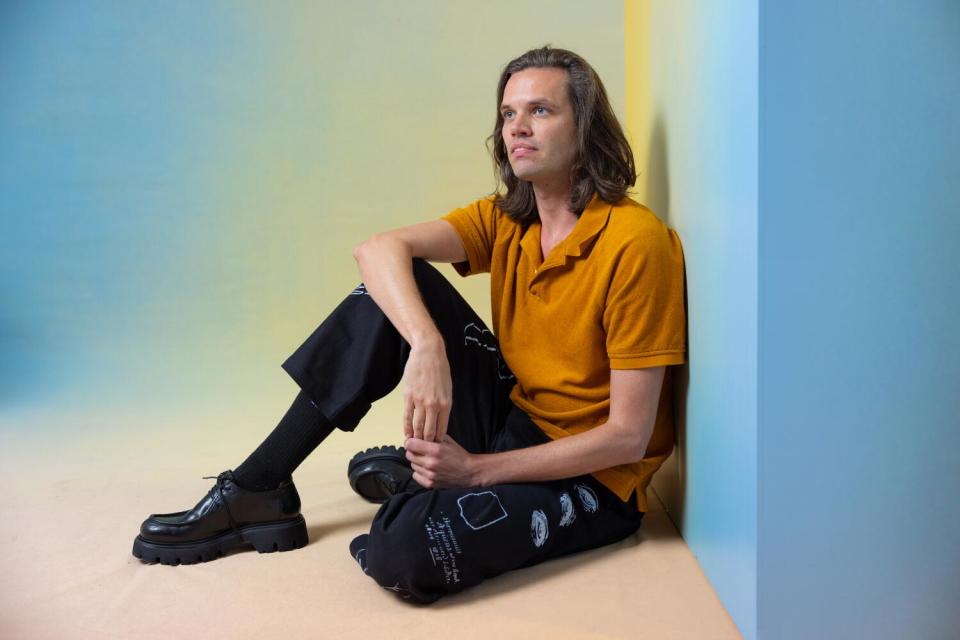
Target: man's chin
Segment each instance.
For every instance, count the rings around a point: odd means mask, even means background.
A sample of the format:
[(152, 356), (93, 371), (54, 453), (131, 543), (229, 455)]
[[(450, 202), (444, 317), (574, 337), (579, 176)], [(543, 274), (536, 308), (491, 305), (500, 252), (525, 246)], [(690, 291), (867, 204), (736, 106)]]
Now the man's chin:
[(521, 181), (532, 182), (537, 178), (538, 174), (536, 171), (532, 171), (526, 167), (521, 167), (519, 171), (517, 168), (512, 166), (513, 172), (516, 177)]

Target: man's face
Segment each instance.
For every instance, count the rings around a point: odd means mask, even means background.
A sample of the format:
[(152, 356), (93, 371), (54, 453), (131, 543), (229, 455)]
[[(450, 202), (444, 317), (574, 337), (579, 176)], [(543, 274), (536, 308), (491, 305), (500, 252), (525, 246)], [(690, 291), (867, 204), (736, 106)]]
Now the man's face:
[(511, 167), (519, 179), (541, 184), (568, 184), (570, 168), (576, 155), (576, 128), (573, 107), (568, 96), (566, 70), (557, 68), (529, 68), (511, 75), (504, 89), (501, 111), (504, 120), (502, 134)]

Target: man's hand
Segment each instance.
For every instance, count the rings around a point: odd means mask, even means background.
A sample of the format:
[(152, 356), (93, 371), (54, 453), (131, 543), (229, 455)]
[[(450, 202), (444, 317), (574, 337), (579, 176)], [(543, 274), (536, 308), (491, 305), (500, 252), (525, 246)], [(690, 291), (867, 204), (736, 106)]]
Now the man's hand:
[(443, 341), (441, 337), (435, 341), (413, 347), (408, 357), (402, 380), (403, 388), (403, 429), (405, 437), (440, 442), (445, 436), (452, 405), (452, 379)]
[(413, 478), (417, 483), (428, 489), (457, 487), (464, 488), (478, 486), (474, 476), (475, 456), (464, 449), (453, 440), (451, 436), (446, 435), (442, 442), (429, 442), (415, 438), (408, 438), (404, 444), (407, 459), (411, 462), (414, 471)]

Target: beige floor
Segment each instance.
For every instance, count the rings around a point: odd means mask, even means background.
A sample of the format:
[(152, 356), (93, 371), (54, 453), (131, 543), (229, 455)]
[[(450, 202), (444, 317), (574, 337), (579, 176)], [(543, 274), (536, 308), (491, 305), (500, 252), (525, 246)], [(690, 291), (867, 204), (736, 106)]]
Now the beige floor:
[(374, 638), (599, 638), (720, 639), (741, 637), (690, 552), (651, 491), (653, 509), (636, 535), (615, 545), (506, 574), (426, 607), (407, 604), (362, 574), (347, 550), (350, 539), (365, 530), (377, 507), (354, 496), (345, 480), (346, 461), (357, 449), (396, 439), (387, 417), (392, 407), (377, 407), (355, 434), (335, 433), (295, 473), (311, 543), (294, 552), (265, 554), (242, 550), (210, 563), (175, 567), (143, 564), (129, 553), (140, 523), (149, 513), (189, 509), (213, 483), (203, 478), (235, 465), (261, 439), (271, 411), (198, 414), (149, 420), (133, 415), (66, 417), (45, 413), (5, 416), (0, 425), (0, 639), (81, 639), (361, 637)]

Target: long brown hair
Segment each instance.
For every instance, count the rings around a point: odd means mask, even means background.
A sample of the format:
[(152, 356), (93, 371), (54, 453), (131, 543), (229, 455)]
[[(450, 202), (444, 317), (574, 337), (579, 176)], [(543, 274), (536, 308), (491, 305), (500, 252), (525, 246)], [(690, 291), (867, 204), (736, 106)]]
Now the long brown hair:
[[(625, 196), (629, 187), (635, 185), (636, 175), (632, 150), (611, 107), (604, 87), (597, 73), (584, 59), (571, 51), (547, 46), (527, 51), (504, 66), (498, 83), (496, 126), (486, 142), (494, 160), (497, 183), (494, 192), (496, 205), (512, 219), (525, 227), (539, 218), (532, 183), (517, 178), (509, 162), (507, 148), (502, 136), (504, 121), (500, 108), (506, 84), (512, 74), (530, 68), (552, 67), (566, 69), (568, 94), (574, 110), (577, 135), (577, 152), (571, 171), (572, 187), (568, 203), (569, 209), (579, 217), (596, 191), (605, 202), (615, 203)], [(506, 187), (506, 194), (500, 194), (501, 183)]]

